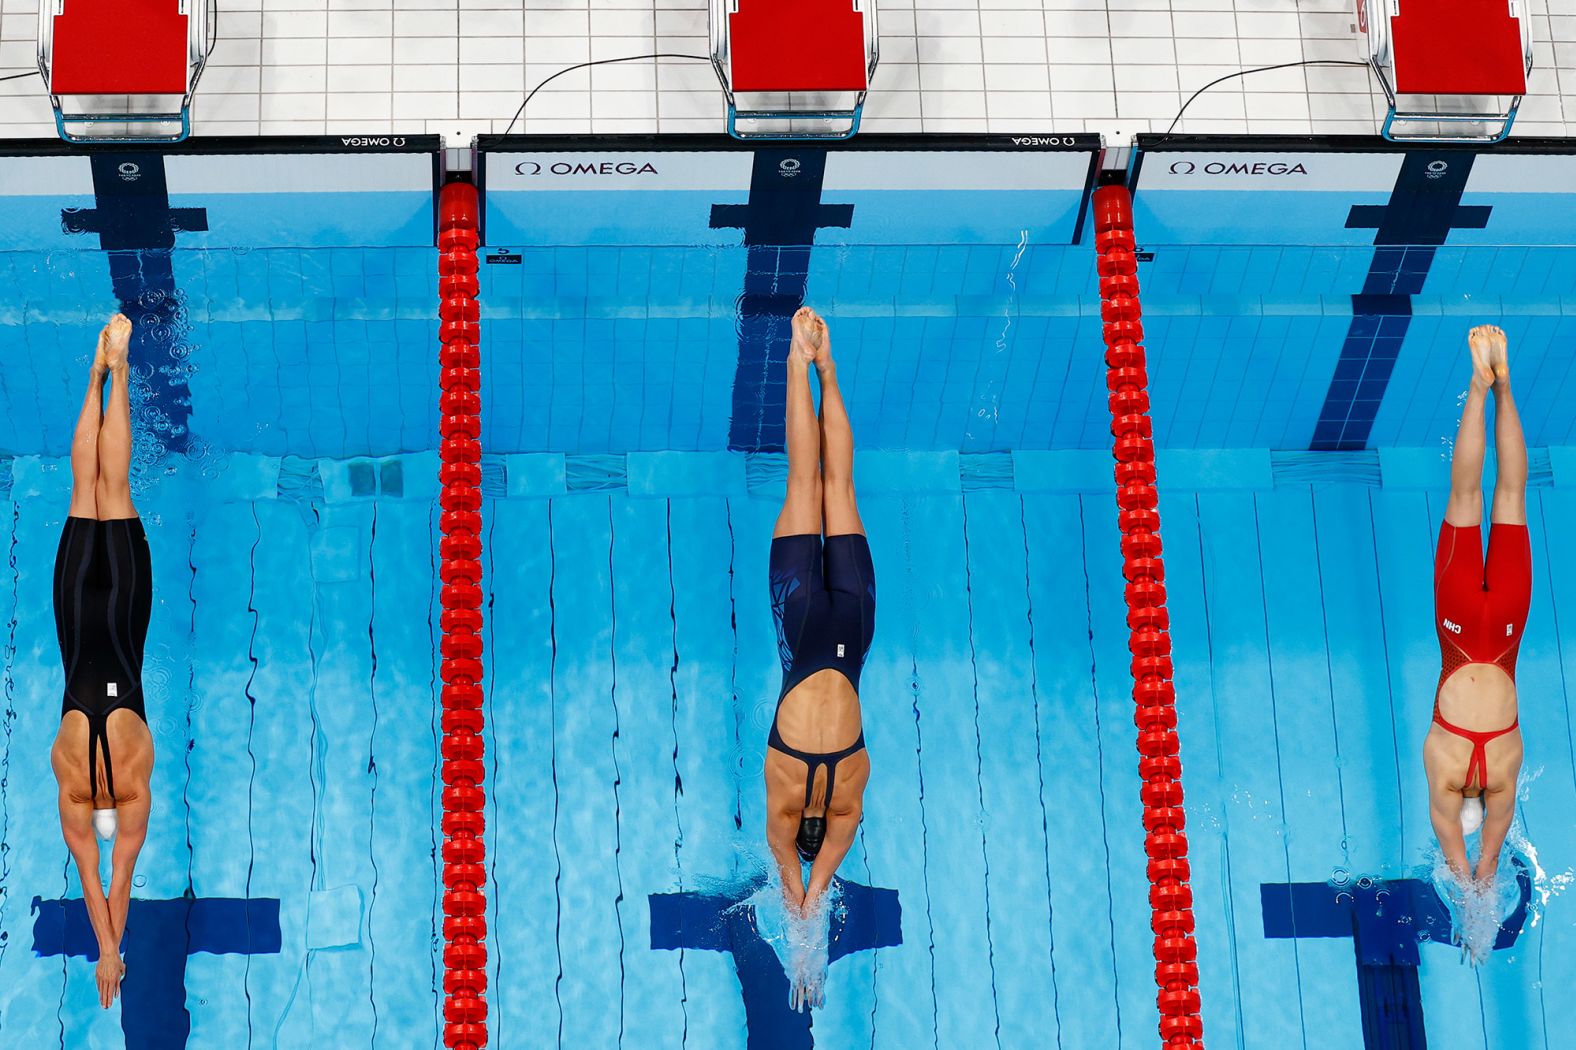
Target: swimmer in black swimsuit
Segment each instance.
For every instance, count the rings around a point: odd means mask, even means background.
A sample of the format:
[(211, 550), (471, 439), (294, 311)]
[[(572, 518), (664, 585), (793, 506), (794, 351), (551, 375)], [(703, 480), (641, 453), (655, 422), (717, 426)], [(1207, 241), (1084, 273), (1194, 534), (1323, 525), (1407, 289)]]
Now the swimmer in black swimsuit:
[[(874, 634), (875, 572), (853, 491), (853, 437), (836, 378), (826, 323), (807, 307), (795, 315), (787, 368), (786, 432), (789, 467), (786, 498), (774, 530), (770, 559), (770, 591), (784, 675), (765, 760), (769, 845), (780, 868), (786, 903), (802, 915), (812, 913), (852, 844), (862, 813), (862, 798), (871, 770), (862, 727), (858, 689), (862, 665)], [(808, 372), (815, 367), (822, 393), (820, 418), (815, 411)], [(812, 864), (807, 885), (800, 860)]]
[[(99, 944), (97, 979), (101, 1006), (109, 1008), (126, 970), (120, 955), (135, 862), (146, 838), (154, 744), (147, 725), (141, 683), (143, 648), (151, 610), (151, 566), (146, 538), (131, 499), (129, 476), (131, 452), (128, 351), (132, 322), (117, 313), (101, 333), (72, 447), (73, 490), (55, 564), (54, 608), (65, 679), (61, 723), (50, 757), (59, 785), (59, 811), (64, 838), (78, 866), (87, 913)], [(99, 878), (100, 851), (94, 835), (113, 840), (111, 883), (106, 896)], [(104, 412), (104, 375), (112, 377), (108, 412)]]

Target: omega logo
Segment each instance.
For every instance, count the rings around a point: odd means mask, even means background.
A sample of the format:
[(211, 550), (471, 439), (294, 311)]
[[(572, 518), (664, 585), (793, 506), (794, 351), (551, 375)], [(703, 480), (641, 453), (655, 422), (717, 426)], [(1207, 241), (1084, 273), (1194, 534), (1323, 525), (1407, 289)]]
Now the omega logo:
[(1278, 176), (1297, 175), (1307, 176), (1309, 172), (1301, 162), (1290, 163), (1281, 161), (1234, 161), (1230, 162), (1218, 161), (1206, 162), (1201, 167), (1194, 162), (1184, 160), (1171, 163), (1169, 170), (1172, 175), (1190, 175), (1201, 172), (1206, 175)]
[(593, 175), (631, 175), (660, 174), (651, 162), (611, 161), (557, 161), (546, 165), (535, 161), (522, 161), (514, 167), (515, 174), (523, 176), (539, 176), (545, 174), (552, 176)]

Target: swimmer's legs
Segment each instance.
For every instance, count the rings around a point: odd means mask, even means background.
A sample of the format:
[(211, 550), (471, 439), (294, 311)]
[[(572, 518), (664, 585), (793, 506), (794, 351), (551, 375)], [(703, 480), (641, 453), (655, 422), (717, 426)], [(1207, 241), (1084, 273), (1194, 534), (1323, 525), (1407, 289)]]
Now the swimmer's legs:
[(803, 319), (807, 311), (801, 310), (793, 319), (793, 337), (788, 356), (785, 421), (788, 476), (785, 500), (775, 526), (773, 536), (820, 534), (822, 530), (822, 485), (820, 467), (820, 435), (809, 378), (810, 367), (815, 357), (815, 348), (807, 342), (811, 329)]
[(1491, 506), (1491, 523), (1526, 525), (1526, 490), (1528, 474), (1528, 463), (1525, 439), (1511, 389), (1507, 349), (1504, 335), (1496, 329), (1497, 335), (1492, 355), (1495, 378), (1493, 386), (1495, 405), (1495, 436), (1497, 463), (1497, 478)]
[(821, 390), (820, 438), (823, 485), (823, 512), (826, 536), (865, 533), (858, 511), (853, 480), (854, 443), (849, 418), (841, 395), (825, 323), (817, 318), (822, 341), (816, 361)]
[(106, 359), (111, 379), (109, 402), (98, 436), (97, 517), (105, 520), (137, 517), (131, 498), (129, 476), (132, 448), (129, 399), (129, 361), (127, 351), (131, 328), (130, 322), (118, 314), (110, 323)]
[[(1503, 332), (1496, 328), (1490, 354), (1494, 373), (1495, 425), (1497, 474), (1491, 507), (1491, 523), (1526, 526), (1526, 492), (1528, 465), (1525, 439), (1511, 389), (1507, 347)], [(1514, 773), (1497, 791), (1485, 791), (1483, 798), (1485, 808), (1480, 840), (1481, 851), (1475, 878), (1482, 887), (1491, 885), (1498, 869), (1500, 855), (1513, 819), (1516, 802), (1517, 777)], [(1508, 746), (1514, 748), (1514, 770), (1519, 771), (1522, 760), (1520, 733), (1513, 733), (1499, 744), (1501, 759), (1509, 757), (1502, 749)], [(1490, 581), (1505, 577), (1495, 571), (1497, 560), (1492, 542), (1488, 561)], [(1530, 567), (1522, 560), (1519, 567), (1520, 586), (1530, 588)]]
[(1482, 516), (1482, 470), (1486, 447), (1486, 404), (1492, 371), (1479, 366), (1479, 360), (1487, 361), (1487, 327), (1474, 328), (1469, 337), (1474, 363), (1474, 371), (1461, 416), (1451, 462), (1451, 489), (1444, 520), (1452, 526), (1467, 527), (1480, 525)]
[(87, 388), (74, 433), (71, 452), (73, 486), (68, 514), (73, 517), (94, 519), (98, 516), (96, 499), (99, 464), (98, 444), (103, 412), (103, 388), (106, 371), (104, 354), (107, 331), (100, 335), (94, 361), (90, 368)]

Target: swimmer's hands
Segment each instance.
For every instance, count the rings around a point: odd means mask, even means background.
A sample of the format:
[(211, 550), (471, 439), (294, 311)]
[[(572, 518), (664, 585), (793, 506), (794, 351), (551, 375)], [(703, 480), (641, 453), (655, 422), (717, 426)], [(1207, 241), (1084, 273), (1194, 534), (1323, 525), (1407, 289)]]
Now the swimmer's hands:
[(1490, 387), (1497, 381), (1508, 378), (1507, 339), (1502, 329), (1492, 325), (1479, 325), (1470, 330), (1468, 339), (1474, 367), (1474, 381)]
[(1435, 888), (1450, 910), (1452, 921), (1451, 940), (1461, 950), (1461, 961), (1474, 967), (1484, 964), (1493, 950), (1501, 927), (1496, 912), (1495, 876), (1480, 877), (1451, 867), (1445, 870), (1443, 881), (1436, 872)]
[(790, 911), (787, 931), (789, 958), (790, 1008), (797, 1012), (824, 1007), (829, 943), (829, 913), (824, 898), (811, 895), (805, 898), (801, 908)]
[(127, 362), (132, 326), (131, 321), (122, 314), (118, 313), (111, 317), (100, 335), (98, 355), (94, 366), (112, 371), (125, 366)]
[(823, 980), (810, 983), (802, 983), (796, 980), (790, 991), (790, 1007), (795, 1012), (802, 1012), (807, 1009), (819, 1009), (825, 1006), (825, 985)]
[(126, 968), (118, 952), (101, 952), (96, 971), (96, 979), (101, 1007), (108, 1010), (119, 993), (121, 982), (126, 972)]

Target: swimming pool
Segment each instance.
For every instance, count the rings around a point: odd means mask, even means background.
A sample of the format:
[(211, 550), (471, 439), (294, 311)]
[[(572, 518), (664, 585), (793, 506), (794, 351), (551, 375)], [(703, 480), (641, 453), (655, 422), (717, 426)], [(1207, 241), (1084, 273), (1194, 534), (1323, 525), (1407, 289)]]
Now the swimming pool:
[[(713, 205), (748, 207), (759, 171), (784, 172), (746, 153), (656, 190), (582, 185), (547, 206), (488, 167), (488, 258), (482, 269), (490, 1030), (498, 1047), (1151, 1047), (1157, 1024), (1125, 616), (1091, 249), (1081, 233), (1081, 180), (1025, 205), (978, 186), (974, 209), (878, 167), (825, 169), (814, 206), (851, 205), (852, 217), (806, 244), (745, 246)], [(167, 252), (171, 285), (144, 303), (172, 335), (141, 347), (145, 382), (139, 491), (159, 579), (147, 670), (159, 807), (141, 864), (123, 1005), (102, 1013), (57, 903), (80, 893), (60, 847), (46, 760), (58, 701), (58, 659), (44, 605), (63, 503), (61, 471), (94, 319), (111, 305), (116, 272), (101, 251), (8, 252), (0, 467), (7, 644), (0, 810), (0, 1038), (73, 1046), (438, 1046), (442, 1034), (438, 759), (435, 282), (423, 211), (404, 205), (381, 239), (268, 237)], [(1231, 230), (1170, 227), (1153, 189), (1145, 296), (1207, 1042), (1244, 1047), (1363, 1047), (1359, 946), (1292, 884), (1353, 908), (1408, 894), (1430, 844), (1419, 754), (1436, 665), (1428, 575), (1467, 318), (1501, 321), (1512, 337), (1533, 461), (1534, 606), (1519, 671), (1532, 783), (1520, 812), (1555, 892), (1571, 852), (1576, 788), (1558, 609), (1576, 600), (1576, 566), (1555, 540), (1575, 505), (1563, 316), (1542, 305), (1574, 292), (1567, 248), (1448, 243), (1431, 257), (1402, 333), (1355, 301), (1384, 255), (1343, 226), (1346, 206), (1386, 206), (1394, 191), (1324, 187), (1352, 197), (1292, 243), (1276, 245), (1244, 215)], [(779, 674), (765, 585), (767, 540), (781, 498), (780, 389), (744, 345), (780, 339), (783, 310), (801, 294), (827, 312), (860, 451), (856, 474), (883, 600), (861, 695), (874, 770), (861, 836), (843, 869), (847, 910), (814, 1026), (787, 1009), (786, 982), (746, 908), (765, 868), (760, 764)], [(1417, 993), (1431, 1046), (1554, 1046), (1570, 1025), (1576, 918), (1557, 891), (1511, 945), (1474, 971), (1447, 944), (1420, 945)], [(1369, 428), (1360, 448), (1309, 452), (1332, 403)], [(564, 144), (497, 143), (509, 171)], [(341, 205), (300, 198), (307, 233)], [(1369, 355), (1356, 379), (1337, 376), (1356, 343)]]

